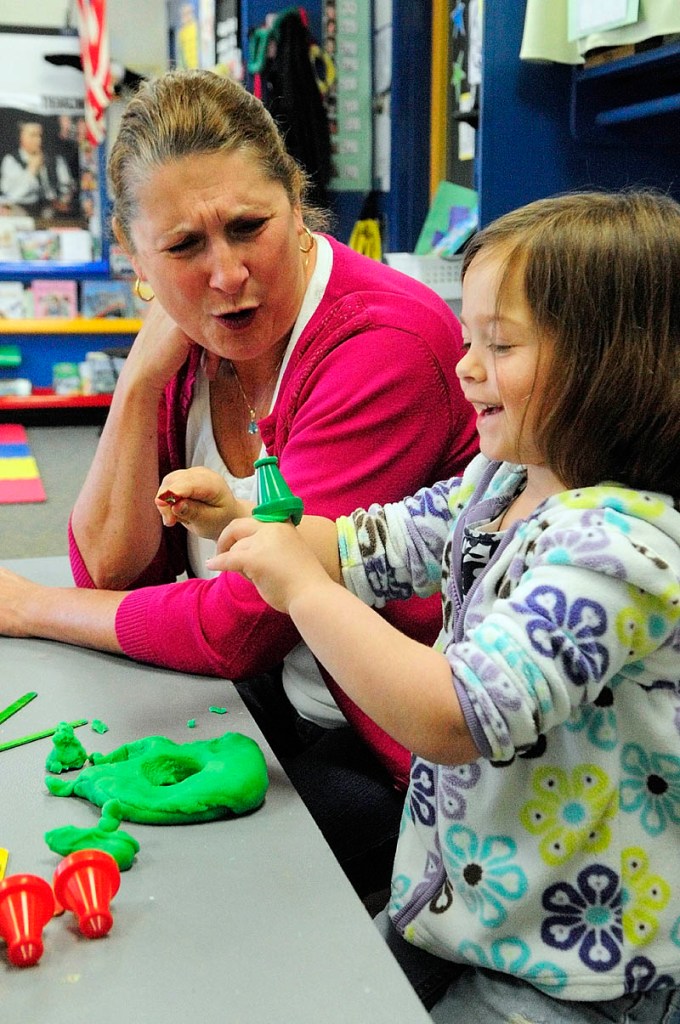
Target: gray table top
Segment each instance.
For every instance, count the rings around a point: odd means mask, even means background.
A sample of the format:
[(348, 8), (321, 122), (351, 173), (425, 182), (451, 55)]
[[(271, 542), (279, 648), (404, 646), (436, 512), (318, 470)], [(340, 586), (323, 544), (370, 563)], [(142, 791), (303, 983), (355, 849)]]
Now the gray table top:
[[(317, 828), (229, 681), (165, 671), (117, 657), (47, 641), (0, 638), (0, 709), (31, 689), (39, 696), (0, 726), (0, 743), (77, 718), (101, 719), (110, 729), (100, 736), (88, 724), (76, 732), (87, 751), (106, 752), (143, 736), (162, 735), (183, 743), (237, 730), (258, 740), (268, 763), (270, 784), (264, 805), (250, 816), (197, 825), (163, 826), (122, 823), (142, 846), (131, 869), (122, 873), (120, 890), (112, 902), (113, 928), (107, 937), (93, 941), (81, 936), (72, 913), (50, 920), (43, 933), (44, 953), (38, 964), (28, 969), (10, 966), (0, 939), (0, 1003), (3, 1019), (18, 1024), (72, 1024), (76, 1019), (112, 1024), (125, 1020), (154, 1024), (196, 1020), (204, 1024), (401, 1024), (423, 1024), (430, 1020), (340, 869)], [(35, 873), (50, 881), (61, 858), (44, 843), (44, 832), (69, 824), (92, 828), (100, 810), (82, 799), (51, 796), (45, 785), (45, 762), (52, 740), (44, 739), (0, 753), (0, 845), (11, 852), (6, 874)], [(47, 584), (70, 584), (65, 558), (4, 561), (6, 566)], [(224, 716), (208, 711), (212, 705), (228, 709)]]

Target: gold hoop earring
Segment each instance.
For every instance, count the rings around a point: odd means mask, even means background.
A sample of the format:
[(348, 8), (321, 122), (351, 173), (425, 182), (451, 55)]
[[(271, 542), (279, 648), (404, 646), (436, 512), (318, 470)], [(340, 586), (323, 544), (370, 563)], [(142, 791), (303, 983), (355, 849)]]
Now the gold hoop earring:
[[(147, 303), (152, 301), (155, 297), (155, 294), (148, 284), (137, 277), (134, 283), (133, 290), (135, 295), (142, 301)], [(148, 290), (144, 293), (143, 289), (146, 284)]]
[(309, 245), (305, 248), (301, 245), (299, 245), (299, 251), (304, 254), (308, 254), (314, 246), (315, 242), (314, 236), (308, 227), (305, 225), (303, 225), (304, 231), (308, 237)]

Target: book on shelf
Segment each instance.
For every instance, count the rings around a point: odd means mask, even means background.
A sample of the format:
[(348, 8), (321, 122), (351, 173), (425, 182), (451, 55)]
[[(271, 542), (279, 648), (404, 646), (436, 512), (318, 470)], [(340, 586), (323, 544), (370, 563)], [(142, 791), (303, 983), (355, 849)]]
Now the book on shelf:
[(441, 181), (433, 198), (414, 250), (415, 255), (434, 254), (446, 259), (460, 252), (465, 243), (478, 228), (478, 195), (475, 191), (447, 181)]
[(21, 230), (16, 232), (16, 236), (21, 260), (36, 261), (57, 261), (62, 258), (60, 233), (53, 230), (45, 230), (25, 231)]
[(9, 216), (1, 215), (0, 220), (0, 262), (15, 262), (22, 259), (18, 236), (18, 231), (31, 232), (34, 228), (34, 222), (32, 218), (25, 216)]
[(130, 318), (135, 316), (131, 286), (127, 280), (112, 279), (103, 281), (97, 280), (86, 280), (81, 283), (81, 315), (86, 318)]
[(32, 304), (26, 302), (26, 292), (21, 282), (4, 281), (0, 283), (0, 319), (22, 319), (30, 315), (29, 308), (32, 310)]
[(125, 278), (134, 280), (136, 275), (128, 256), (120, 245), (115, 242), (111, 242), (109, 248), (109, 262), (111, 274), (115, 278)]
[(32, 281), (31, 290), (33, 301), (33, 315), (37, 318), (74, 318), (78, 316), (77, 299), (77, 285), (75, 280), (40, 280)]

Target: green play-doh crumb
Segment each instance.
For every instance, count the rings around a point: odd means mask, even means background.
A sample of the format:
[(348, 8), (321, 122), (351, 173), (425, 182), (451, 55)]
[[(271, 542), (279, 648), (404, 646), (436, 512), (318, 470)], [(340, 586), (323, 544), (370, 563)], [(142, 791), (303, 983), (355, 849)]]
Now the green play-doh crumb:
[(196, 726), (196, 720), (192, 718), (187, 721), (187, 727), (191, 729), (195, 728)]
[(227, 713), (227, 709), (223, 707), (214, 706), (210, 706), (208, 711), (218, 714), (222, 715)]
[(92, 719), (91, 726), (92, 730), (99, 734), (103, 734), (109, 731), (109, 727), (102, 721), (97, 719)]

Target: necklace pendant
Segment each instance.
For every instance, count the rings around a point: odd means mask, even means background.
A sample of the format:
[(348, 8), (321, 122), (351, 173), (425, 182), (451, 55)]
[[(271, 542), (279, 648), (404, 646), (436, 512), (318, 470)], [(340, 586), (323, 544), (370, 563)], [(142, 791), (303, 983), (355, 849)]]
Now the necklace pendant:
[(249, 435), (255, 435), (259, 433), (259, 429), (256, 420), (252, 418), (248, 424), (247, 431)]

